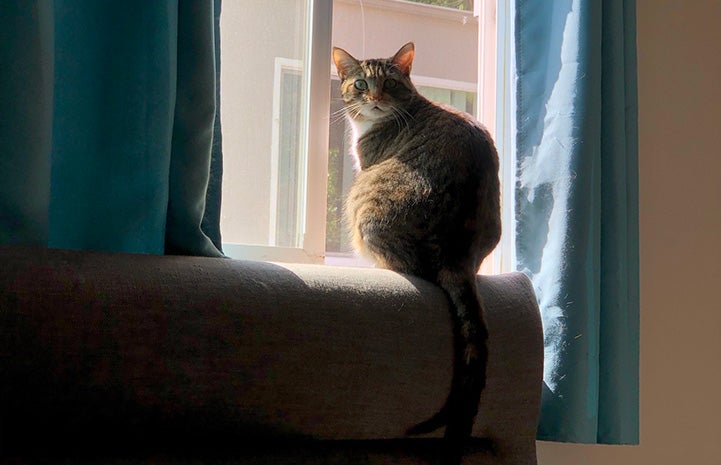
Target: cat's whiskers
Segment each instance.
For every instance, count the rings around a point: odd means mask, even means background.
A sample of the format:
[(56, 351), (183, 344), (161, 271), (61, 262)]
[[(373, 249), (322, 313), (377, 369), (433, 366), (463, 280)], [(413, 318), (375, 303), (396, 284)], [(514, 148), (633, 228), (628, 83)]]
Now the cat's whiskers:
[(403, 128), (402, 123), (402, 119), (399, 115), (399, 113), (394, 109), (396, 108), (391, 107), (391, 113), (398, 129), (400, 132)]
[(402, 113), (398, 111), (395, 107), (391, 107), (392, 113), (397, 126), (399, 131), (403, 130), (405, 125), (406, 129), (408, 127), (408, 123), (405, 119)]
[(332, 113), (331, 112), (331, 116), (343, 115), (349, 111), (349, 109), (358, 106), (362, 104), (362, 102), (354, 102), (356, 103), (347, 104)]
[(332, 113), (331, 116), (331, 124), (335, 124), (343, 120), (348, 116), (353, 117), (357, 117), (364, 102), (356, 102), (347, 105)]
[(411, 115), (408, 111), (401, 107), (396, 105), (391, 105), (390, 108), (399, 130), (399, 131), (409, 127), (411, 120), (415, 118)]
[(362, 110), (364, 106), (363, 102), (355, 107), (351, 108), (350, 111), (351, 112), (353, 113), (352, 118), (356, 119), (356, 118), (362, 114)]

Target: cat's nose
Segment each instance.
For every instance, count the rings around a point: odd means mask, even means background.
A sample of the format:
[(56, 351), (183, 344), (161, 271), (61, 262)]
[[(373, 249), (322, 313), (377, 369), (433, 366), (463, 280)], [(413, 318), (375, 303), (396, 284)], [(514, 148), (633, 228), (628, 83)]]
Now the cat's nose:
[(369, 93), (368, 96), (368, 100), (371, 101), (380, 101), (382, 98), (382, 94), (378, 93)]

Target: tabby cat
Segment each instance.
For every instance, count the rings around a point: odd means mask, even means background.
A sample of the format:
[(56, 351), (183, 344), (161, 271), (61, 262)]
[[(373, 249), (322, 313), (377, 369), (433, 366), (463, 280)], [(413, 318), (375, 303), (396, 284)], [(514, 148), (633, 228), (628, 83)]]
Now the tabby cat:
[(454, 341), (454, 373), (450, 392), (443, 408), (429, 419), (410, 428), (408, 434), (423, 434), (445, 426), (443, 458), (446, 463), (460, 463), (464, 446), (470, 436), (485, 381), (487, 358), (487, 333), (482, 302), (476, 288), (476, 275), (482, 261), (497, 246), (501, 233), (498, 155), (488, 131), (468, 115), (424, 98), (413, 85), (410, 76), (415, 47), (410, 41), (391, 58), (358, 60), (342, 49), (333, 47), (333, 57), (341, 82), (340, 86), (346, 115), (352, 128), (352, 148), (358, 169), (347, 200), (346, 212), (355, 248), (362, 254), (370, 257), (381, 267), (420, 277), (437, 284), (445, 291), (451, 303)]

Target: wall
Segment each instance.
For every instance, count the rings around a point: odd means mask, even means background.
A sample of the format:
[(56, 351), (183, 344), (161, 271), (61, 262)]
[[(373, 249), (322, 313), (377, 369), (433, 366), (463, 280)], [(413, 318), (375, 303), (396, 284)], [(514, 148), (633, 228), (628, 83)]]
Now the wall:
[[(414, 4), (394, 8), (393, 3), (374, 0), (335, 0), (334, 7), (333, 44), (345, 49), (358, 58), (391, 56), (404, 44), (409, 41), (414, 41), (417, 53), (413, 62), (413, 75), (470, 82), (476, 82), (477, 70), (477, 54), (468, 52), (476, 49), (478, 35), (477, 24), (471, 13), (446, 12), (441, 8), (418, 7)], [(439, 57), (443, 60), (439, 64)]]
[(672, 464), (715, 465), (721, 463), (721, 394), (721, 255), (721, 0), (637, 0), (638, 38), (640, 185), (641, 330), (641, 445), (618, 447), (538, 443), (539, 465), (659, 465)]

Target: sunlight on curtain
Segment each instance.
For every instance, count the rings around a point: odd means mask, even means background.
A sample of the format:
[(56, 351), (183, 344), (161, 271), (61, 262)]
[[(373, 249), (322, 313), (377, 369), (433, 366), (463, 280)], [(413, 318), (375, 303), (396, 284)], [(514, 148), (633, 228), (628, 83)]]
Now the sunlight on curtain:
[(638, 198), (635, 54), (635, 3), (630, 0), (569, 0), (546, 2), (516, 0), (515, 9), (518, 190), (516, 197), (516, 239), (517, 267), (532, 278), (543, 315), (546, 352), (544, 397), (539, 432), (539, 439), (600, 443), (638, 443)]

